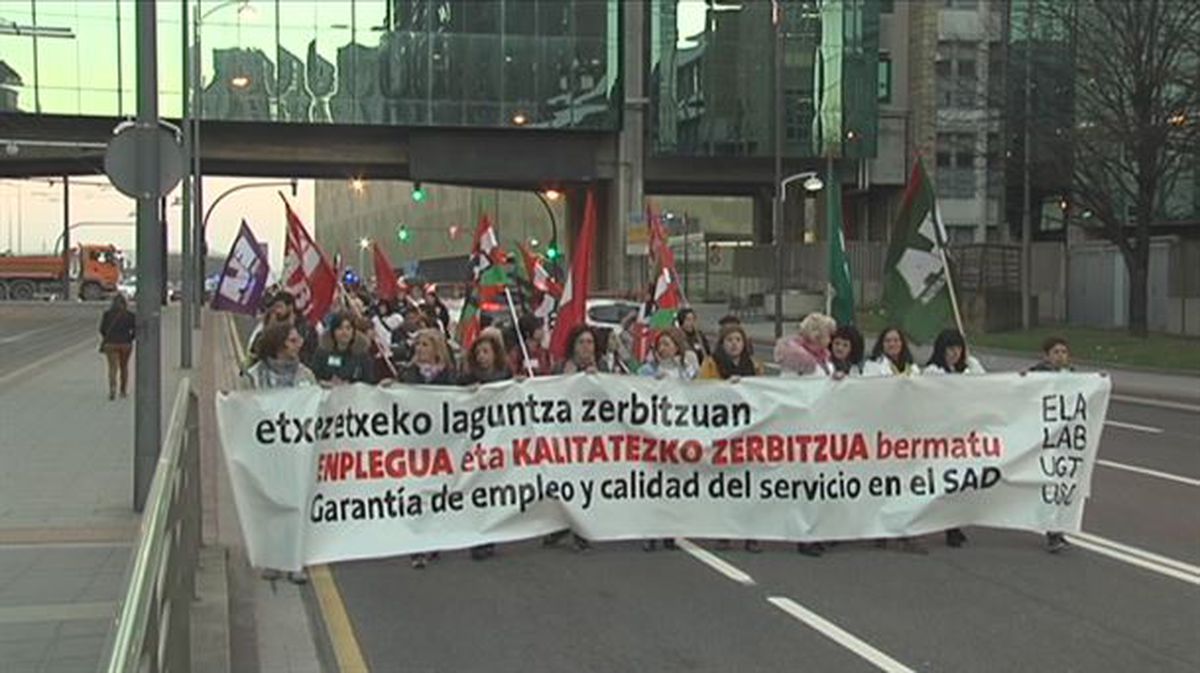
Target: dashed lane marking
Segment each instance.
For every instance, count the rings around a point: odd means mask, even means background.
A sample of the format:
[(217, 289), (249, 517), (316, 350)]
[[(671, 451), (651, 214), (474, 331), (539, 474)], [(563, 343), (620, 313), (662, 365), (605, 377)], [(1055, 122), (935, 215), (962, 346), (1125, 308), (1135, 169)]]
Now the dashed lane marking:
[(1165, 431), (1161, 428), (1160, 428), (1112, 420), (1106, 420), (1104, 425), (1106, 425), (1118, 428), (1154, 434), (1161, 434)]
[(1142, 467), (1101, 459), (1097, 459), (1096, 463), (1103, 466), (1176, 482), (1191, 486), (1200, 486), (1200, 480)]
[(747, 586), (755, 585), (754, 579), (748, 574), (722, 559), (716, 555), (683, 538), (679, 538), (677, 542), (678, 546), (695, 559), (715, 570), (729, 579)]
[(1200, 586), (1200, 567), (1089, 533), (1080, 532), (1067, 534), (1067, 538), (1077, 546), (1122, 562), (1149, 570), (1165, 576), (1180, 580), (1196, 586)]
[(867, 661), (881, 670), (890, 673), (913, 673), (913, 670), (866, 642), (789, 598), (776, 596), (767, 598), (767, 602), (795, 618)]

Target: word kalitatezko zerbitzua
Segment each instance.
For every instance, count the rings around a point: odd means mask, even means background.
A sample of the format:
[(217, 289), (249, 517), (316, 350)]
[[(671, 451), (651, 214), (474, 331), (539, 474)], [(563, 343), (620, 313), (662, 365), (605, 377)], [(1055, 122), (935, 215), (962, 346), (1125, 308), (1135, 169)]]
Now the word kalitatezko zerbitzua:
[(479, 389), (342, 386), (223, 394), (218, 399), (219, 426), (251, 561), (259, 566), (281, 568), (518, 540), (569, 528), (594, 541), (680, 536), (798, 541), (873, 538), (921, 534), (969, 524), (1043, 531), (1078, 531), (1111, 389), (1107, 377), (1085, 374), (1047, 376), (1002, 374), (965, 378), (846, 380), (762, 379), (689, 383), (600, 375), (540, 378), (485, 386)]

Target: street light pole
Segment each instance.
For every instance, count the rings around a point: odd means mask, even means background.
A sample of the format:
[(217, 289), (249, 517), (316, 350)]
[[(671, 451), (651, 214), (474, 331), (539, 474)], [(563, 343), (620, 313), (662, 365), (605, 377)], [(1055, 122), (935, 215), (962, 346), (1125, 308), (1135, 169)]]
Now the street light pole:
[(62, 253), (63, 261), (63, 278), (62, 297), (63, 301), (71, 301), (71, 275), (70, 254), (71, 246), (70, 237), (69, 176), (63, 175), (63, 232), (64, 244)]
[(145, 504), (161, 445), (161, 354), (160, 325), (162, 292), (160, 260), (164, 254), (158, 215), (158, 196), (153, 188), (159, 181), (159, 148), (155, 131), (159, 128), (158, 101), (156, 3), (136, 3), (137, 51), (137, 125), (142, 133), (137, 141), (137, 168), (140, 190), (137, 202), (137, 230), (138, 268), (136, 327), (138, 354), (135, 371), (135, 447), (133, 483), (134, 511), (141, 512)]
[(203, 244), (204, 238), (203, 217), (204, 213), (201, 156), (201, 126), (200, 121), (203, 115), (203, 106), (201, 92), (201, 75), (202, 47), (200, 1), (196, 0), (193, 10), (193, 22), (192, 26), (194, 49), (191, 60), (191, 104), (188, 110), (191, 116), (191, 168), (193, 219), (193, 249), (195, 258), (192, 264), (192, 274), (197, 280), (193, 289), (193, 303), (194, 319), (196, 324), (200, 324), (203, 299), (203, 283), (200, 279), (205, 277), (204, 267), (206, 254)]
[(772, 232), (775, 257), (774, 300), (774, 332), (776, 340), (783, 336), (783, 288), (784, 282), (783, 265), (784, 261), (782, 216), (784, 192), (782, 169), (783, 91), (782, 74), (783, 58), (782, 37), (782, 13), (779, 7), (773, 3), (774, 44), (774, 85), (773, 89), (774, 121), (774, 171), (772, 209)]
[[(180, 368), (189, 369), (193, 365), (192, 342), (193, 316), (197, 299), (193, 286), (195, 277), (192, 250), (193, 236), (191, 228), (192, 214), (190, 209), (191, 205), (192, 129), (188, 90), (186, 86), (182, 87), (182, 131), (185, 162), (181, 192), (181, 266), (182, 283), (181, 290), (182, 298), (180, 334)], [(188, 0), (182, 0), (181, 24), (182, 66), (186, 82), (190, 64), (187, 12)]]

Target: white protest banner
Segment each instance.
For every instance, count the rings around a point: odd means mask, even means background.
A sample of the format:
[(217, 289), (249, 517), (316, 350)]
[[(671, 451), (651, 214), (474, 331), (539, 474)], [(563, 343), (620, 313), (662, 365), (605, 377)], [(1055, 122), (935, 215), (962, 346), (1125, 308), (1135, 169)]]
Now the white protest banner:
[(468, 388), (427, 386), (304, 388), (219, 394), (218, 423), (250, 558), (258, 566), (292, 570), (309, 564), (456, 548), (527, 538), (567, 528), (595, 541), (678, 536), (808, 541), (916, 535), (971, 524), (1041, 531), (1078, 531), (1112, 386), (1103, 374), (1027, 374), (841, 380), (763, 378), (689, 382), (603, 375), (539, 378)]

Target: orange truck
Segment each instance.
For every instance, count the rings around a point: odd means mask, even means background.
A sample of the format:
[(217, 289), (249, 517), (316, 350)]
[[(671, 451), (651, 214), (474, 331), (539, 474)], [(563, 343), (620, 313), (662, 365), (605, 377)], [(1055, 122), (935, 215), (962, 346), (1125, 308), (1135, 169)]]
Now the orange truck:
[(11, 256), (0, 255), (0, 300), (29, 300), (41, 295), (61, 292), (64, 274), (70, 273), (72, 281), (78, 284), (79, 298), (86, 300), (97, 300), (106, 298), (116, 292), (121, 278), (121, 257), (118, 249), (111, 245), (93, 245), (85, 244), (72, 249), (69, 267), (61, 255)]

